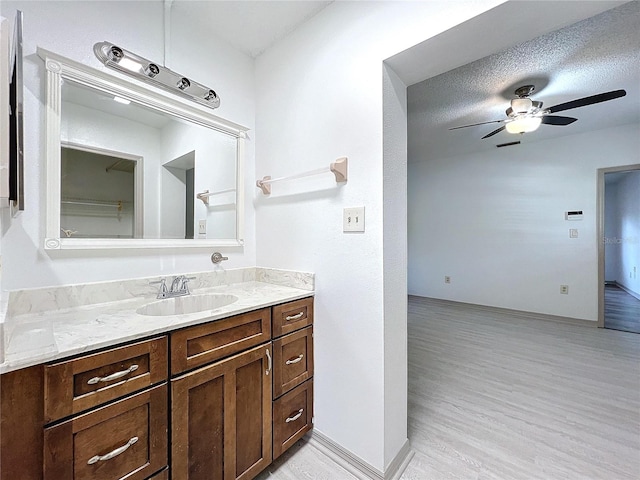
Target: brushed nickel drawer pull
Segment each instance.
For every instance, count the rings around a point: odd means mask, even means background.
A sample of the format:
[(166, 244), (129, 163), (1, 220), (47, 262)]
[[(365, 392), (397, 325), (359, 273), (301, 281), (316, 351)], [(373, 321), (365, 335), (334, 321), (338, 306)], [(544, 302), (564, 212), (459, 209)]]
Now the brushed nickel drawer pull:
[(294, 416), (286, 418), (285, 422), (288, 423), (292, 422), (300, 418), (304, 410), (305, 409), (300, 409)]
[(268, 367), (265, 373), (267, 374), (268, 376), (272, 368), (272, 360), (269, 349), (266, 349), (266, 353), (268, 361)]
[(138, 437), (132, 437), (126, 444), (114, 450), (113, 451), (102, 456), (97, 455), (93, 457), (88, 460), (87, 464), (91, 465), (96, 463), (100, 461), (106, 461), (111, 459), (125, 452), (127, 449), (138, 441)]
[(133, 364), (127, 369), (123, 371), (117, 372), (107, 376), (103, 377), (93, 377), (86, 382), (91, 385), (96, 384), (100, 382), (109, 382), (123, 377), (135, 371), (139, 368), (137, 364)]
[(299, 356), (294, 359), (290, 359), (285, 362), (286, 365), (289, 365), (298, 363), (303, 359), (304, 355), (305, 354), (300, 354)]
[(290, 316), (286, 316), (285, 319), (286, 321), (296, 320), (300, 318), (304, 315), (304, 312), (302, 311), (297, 314)]

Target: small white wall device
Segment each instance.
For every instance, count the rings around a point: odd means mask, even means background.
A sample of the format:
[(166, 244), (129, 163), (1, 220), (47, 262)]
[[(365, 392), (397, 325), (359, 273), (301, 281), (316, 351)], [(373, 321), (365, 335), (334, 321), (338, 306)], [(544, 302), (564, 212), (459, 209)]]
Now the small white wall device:
[(565, 212), (565, 220), (582, 220), (583, 218), (583, 211), (579, 210), (575, 210), (577, 211), (569, 211)]

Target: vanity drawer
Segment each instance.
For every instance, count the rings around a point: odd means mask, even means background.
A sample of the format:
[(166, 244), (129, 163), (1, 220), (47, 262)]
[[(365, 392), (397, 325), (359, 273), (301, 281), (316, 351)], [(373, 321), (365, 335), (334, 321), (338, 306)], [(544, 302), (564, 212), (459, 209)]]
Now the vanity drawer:
[(277, 339), (273, 341), (273, 360), (274, 364), (273, 369), (273, 393), (275, 399), (284, 393), (312, 377), (314, 368), (313, 359), (313, 327), (309, 326), (301, 330)]
[(44, 380), (45, 402), (45, 424), (86, 410), (166, 380), (167, 376), (167, 336), (117, 348), (45, 366)]
[(167, 418), (167, 387), (165, 383), (89, 413), (83, 414), (55, 426), (44, 429), (44, 480), (118, 480), (124, 478), (128, 480), (144, 480), (167, 465)]
[(273, 337), (275, 338), (290, 333), (313, 323), (313, 297), (309, 297), (301, 300), (291, 302), (273, 307)]
[(286, 394), (273, 403), (273, 458), (274, 460), (289, 448), (307, 432), (313, 428), (313, 380), (309, 380)]
[(271, 312), (269, 308), (259, 310), (188, 328), (171, 333), (171, 373), (174, 375), (212, 362), (271, 340)]
[(147, 480), (169, 480), (169, 472), (168, 467), (160, 472), (148, 478), (150, 479)]

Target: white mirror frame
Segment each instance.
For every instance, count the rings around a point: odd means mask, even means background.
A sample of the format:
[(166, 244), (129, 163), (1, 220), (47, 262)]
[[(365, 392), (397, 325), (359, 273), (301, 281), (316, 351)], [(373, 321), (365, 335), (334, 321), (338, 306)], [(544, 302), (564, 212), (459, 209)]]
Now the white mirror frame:
[[(37, 54), (45, 61), (46, 77), (46, 113), (45, 117), (46, 129), (46, 191), (45, 198), (46, 220), (44, 246), (45, 250), (76, 249), (117, 249), (160, 248), (203, 248), (233, 246), (240, 246), (244, 244), (244, 163), (245, 143), (247, 128), (211, 114), (204, 108), (141, 83), (114, 76), (38, 47)], [(61, 141), (60, 137), (61, 121), (62, 80), (66, 79), (103, 92), (128, 99), (134, 102), (208, 128), (236, 137), (237, 141), (236, 176), (236, 239), (155, 239), (65, 238), (60, 236), (61, 162)]]

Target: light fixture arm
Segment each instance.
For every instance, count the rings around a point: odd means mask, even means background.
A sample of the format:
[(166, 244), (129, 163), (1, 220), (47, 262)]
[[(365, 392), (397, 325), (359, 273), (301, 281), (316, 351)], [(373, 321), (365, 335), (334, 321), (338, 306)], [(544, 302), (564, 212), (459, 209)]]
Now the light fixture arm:
[(174, 72), (171, 70), (106, 41), (94, 44), (94, 52), (96, 56), (104, 65), (141, 80), (149, 82), (173, 93), (211, 108), (217, 108), (220, 104), (220, 99), (214, 90)]

